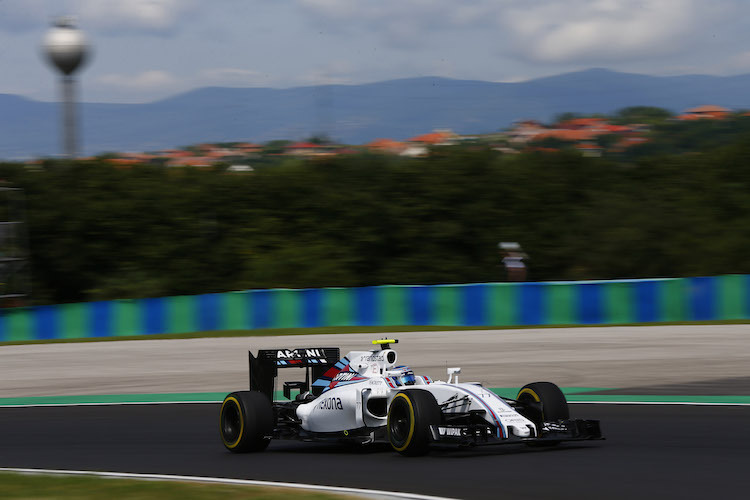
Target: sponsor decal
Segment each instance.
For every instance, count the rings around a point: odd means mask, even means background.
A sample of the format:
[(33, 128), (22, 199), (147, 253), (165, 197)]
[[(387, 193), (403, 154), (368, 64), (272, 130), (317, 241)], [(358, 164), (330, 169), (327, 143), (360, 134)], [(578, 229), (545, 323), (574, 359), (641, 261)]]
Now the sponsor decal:
[(319, 409), (324, 410), (343, 410), (343, 405), (340, 398), (336, 397), (326, 398), (322, 399), (318, 405)]
[(322, 349), (310, 348), (312, 349), (282, 349), (278, 350), (276, 355), (277, 359), (290, 359), (313, 358), (324, 358), (324, 354)]
[(361, 360), (364, 362), (381, 362), (385, 361), (385, 357), (381, 354), (371, 354), (373, 355), (366, 356), (362, 356)]
[(454, 409), (463, 406), (470, 405), (469, 396), (459, 396), (458, 394), (454, 394), (454, 395), (445, 400), (441, 405), (443, 407), (447, 409)]
[(550, 422), (544, 422), (542, 427), (543, 431), (548, 432), (564, 432), (569, 430), (568, 426), (562, 422), (558, 423)]
[(440, 436), (458, 437), (462, 437), (462, 429), (454, 427), (446, 427), (438, 426), (438, 432)]
[(501, 415), (500, 417), (503, 423), (510, 424), (526, 424), (527, 420), (521, 417), (510, 418), (504, 417)]
[(350, 381), (355, 378), (358, 374), (354, 372), (340, 372), (333, 377), (333, 381), (339, 382), (340, 381)]

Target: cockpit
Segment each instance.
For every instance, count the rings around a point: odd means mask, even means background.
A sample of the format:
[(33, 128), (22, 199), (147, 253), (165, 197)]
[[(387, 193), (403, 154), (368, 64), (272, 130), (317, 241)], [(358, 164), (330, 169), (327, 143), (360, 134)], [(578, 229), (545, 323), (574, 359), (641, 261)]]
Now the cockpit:
[(417, 384), (417, 378), (413, 371), (409, 367), (405, 366), (398, 366), (386, 371), (384, 374), (384, 376), (392, 378), (400, 384), (398, 385), (405, 385), (405, 386)]

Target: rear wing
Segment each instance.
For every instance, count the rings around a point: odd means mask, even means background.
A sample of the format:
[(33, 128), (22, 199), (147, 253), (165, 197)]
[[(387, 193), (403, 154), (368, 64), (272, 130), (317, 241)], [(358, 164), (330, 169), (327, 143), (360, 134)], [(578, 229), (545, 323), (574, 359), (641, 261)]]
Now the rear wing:
[[(256, 358), (249, 350), (249, 380), (250, 390), (263, 392), (272, 401), (274, 400), (275, 382), (279, 368), (305, 368), (305, 382), (285, 382), (283, 388), (284, 396), (290, 399), (291, 389), (299, 389), (300, 393), (311, 391), (310, 382), (319, 378), (340, 359), (340, 349), (336, 347), (316, 347), (312, 348), (278, 349), (259, 350)], [(313, 387), (312, 392), (317, 396), (323, 388)]]

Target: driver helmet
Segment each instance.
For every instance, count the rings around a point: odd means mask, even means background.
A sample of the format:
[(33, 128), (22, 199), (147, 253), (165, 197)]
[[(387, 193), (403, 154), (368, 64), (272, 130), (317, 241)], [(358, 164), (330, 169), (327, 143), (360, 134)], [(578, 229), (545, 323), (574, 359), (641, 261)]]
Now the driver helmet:
[(416, 382), (416, 376), (415, 376), (413, 371), (407, 369), (401, 377), (401, 382), (405, 385), (414, 385)]

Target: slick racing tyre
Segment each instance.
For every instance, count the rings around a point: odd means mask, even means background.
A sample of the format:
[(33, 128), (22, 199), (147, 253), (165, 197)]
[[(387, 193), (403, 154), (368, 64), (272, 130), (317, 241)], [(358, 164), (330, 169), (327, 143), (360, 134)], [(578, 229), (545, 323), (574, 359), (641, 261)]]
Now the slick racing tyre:
[(220, 432), (224, 446), (229, 450), (237, 453), (262, 451), (269, 445), (274, 426), (274, 418), (272, 404), (263, 393), (256, 391), (242, 391), (229, 394), (224, 400), (220, 413)]
[(430, 425), (439, 425), (442, 421), (442, 412), (434, 396), (429, 392), (419, 389), (400, 391), (392, 401), (389, 408), (387, 422), (388, 439), (394, 450), (405, 456), (417, 456), (425, 454), (429, 451), (429, 446), (431, 438)]
[[(533, 382), (522, 387), (515, 399), (523, 406), (519, 410), (520, 413), (531, 420), (536, 424), (537, 429), (541, 429), (543, 422), (551, 422), (569, 419), (569, 411), (567, 401), (564, 395), (557, 385), (549, 382)], [(540, 441), (528, 444), (535, 446), (555, 446), (559, 441)]]
[(534, 382), (524, 386), (519, 392), (516, 400), (521, 403), (527, 408), (531, 410), (529, 415), (534, 422), (565, 420), (569, 419), (569, 411), (567, 402), (565, 397), (561, 390), (555, 384), (548, 382)]

